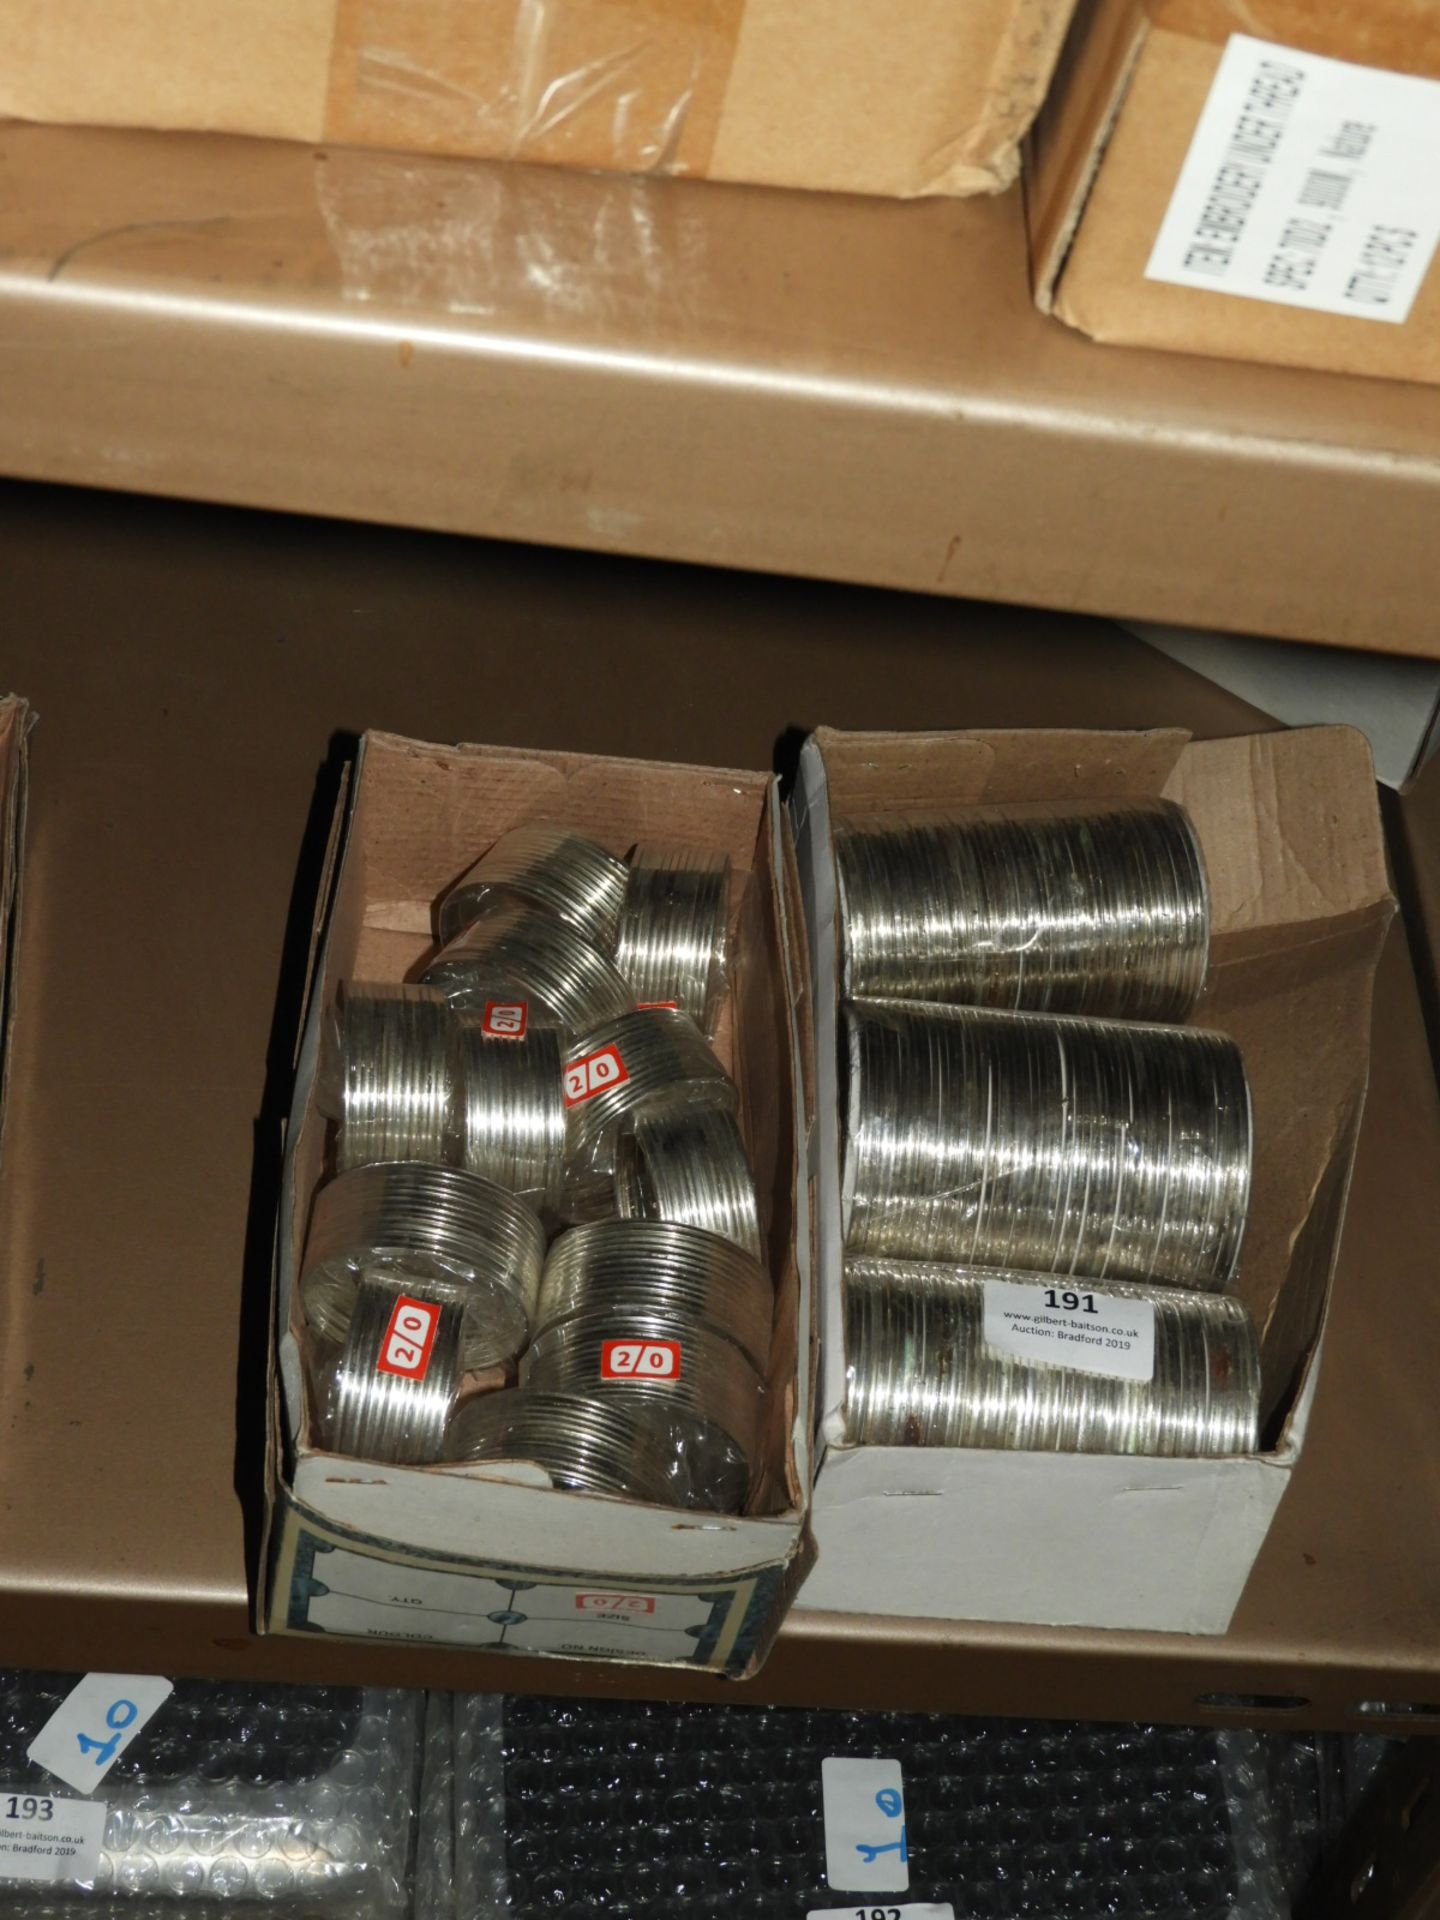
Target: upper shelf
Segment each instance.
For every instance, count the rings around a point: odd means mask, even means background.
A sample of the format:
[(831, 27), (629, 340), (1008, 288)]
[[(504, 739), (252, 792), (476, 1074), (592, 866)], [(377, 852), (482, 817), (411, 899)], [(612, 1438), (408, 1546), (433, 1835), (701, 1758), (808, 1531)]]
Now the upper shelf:
[(0, 1657), (12, 1664), (542, 1690), (645, 1693), (1084, 1717), (1264, 1717), (1252, 1696), (1290, 1701), (1290, 1724), (1370, 1725), (1361, 1703), (1440, 1704), (1440, 1319), (1432, 1309), (1440, 1109), (1403, 937), (1397, 927), (1377, 981), (1374, 1071), (1315, 1408), (1304, 1452), (1229, 1634), (1218, 1639), (815, 1615), (799, 1607), (754, 1683), (423, 1648), (251, 1636), (247, 1576), (255, 1567), (267, 1302), (278, 1141), (333, 777), (311, 808), (333, 733), (373, 725), (435, 740), (471, 739), (762, 768), (794, 727), (1183, 725), (1208, 735), (1250, 731), (1264, 719), (1137, 640), (1095, 621), (337, 526), (0, 485), (0, 573), (5, 595), (4, 677), (34, 701), (29, 842), (0, 1205)]
[(1020, 198), (904, 204), (211, 138), (10, 126), (0, 129), (0, 469), (13, 474), (1404, 652), (1440, 653), (1440, 390), (1107, 348), (1040, 317), (1029, 301)]

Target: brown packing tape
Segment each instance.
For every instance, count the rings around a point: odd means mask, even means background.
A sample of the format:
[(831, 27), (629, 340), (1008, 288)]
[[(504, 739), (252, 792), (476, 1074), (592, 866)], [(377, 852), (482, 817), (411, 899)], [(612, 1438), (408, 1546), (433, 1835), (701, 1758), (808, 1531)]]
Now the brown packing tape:
[(706, 174), (717, 133), (746, 0), (499, 0), (483, 7), (466, 0), (337, 0), (324, 136), (337, 142), (457, 154), (472, 153), (643, 172)]

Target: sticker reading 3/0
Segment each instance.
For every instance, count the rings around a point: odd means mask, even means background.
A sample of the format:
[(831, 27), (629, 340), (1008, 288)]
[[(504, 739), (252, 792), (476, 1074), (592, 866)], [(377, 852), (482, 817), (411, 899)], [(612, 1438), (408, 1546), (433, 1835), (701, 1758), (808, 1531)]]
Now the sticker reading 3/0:
[(107, 1813), (105, 1801), (39, 1795), (27, 1790), (0, 1786), (0, 1878), (53, 1885), (92, 1881), (99, 1864)]
[(984, 1281), (983, 1340), (992, 1351), (1025, 1363), (1060, 1367), (1136, 1382), (1150, 1382), (1154, 1375), (1155, 1343), (1155, 1312), (1153, 1303), (1104, 1293), (1058, 1276), (1053, 1285), (995, 1280)]
[(909, 1886), (909, 1853), (904, 1806), (902, 1770), (898, 1760), (828, 1757), (822, 1760), (822, 1784), (827, 1884), (836, 1890), (861, 1892), (905, 1892)]
[(1145, 271), (1146, 278), (1321, 312), (1400, 324), (1405, 321), (1440, 240), (1440, 81), (1363, 66), (1238, 34), (1229, 38)]
[(83, 1793), (94, 1790), (172, 1692), (173, 1682), (162, 1677), (92, 1673), (81, 1679), (28, 1746), (27, 1759)]

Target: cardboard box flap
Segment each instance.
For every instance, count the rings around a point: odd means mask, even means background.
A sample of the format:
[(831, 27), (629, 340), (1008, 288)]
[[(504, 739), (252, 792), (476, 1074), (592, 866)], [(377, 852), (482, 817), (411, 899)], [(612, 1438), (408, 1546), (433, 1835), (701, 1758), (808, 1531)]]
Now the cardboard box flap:
[(1432, 0), (1295, 0), (1265, 0), (1258, 6), (1251, 0), (1141, 0), (1156, 28), (1221, 46), (1232, 33), (1240, 33), (1336, 58), (1387, 69), (1424, 74), (1440, 71), (1440, 12)]
[(861, 814), (872, 808), (890, 812), (1010, 800), (1118, 797), (1159, 792), (1190, 736), (1183, 728), (1108, 732), (1036, 729), (985, 732), (852, 733), (821, 727), (812, 735), (837, 796), (832, 803), (836, 818)]
[(1163, 789), (1192, 814), (1207, 852), (1211, 900), (1213, 966), (1282, 939), (1286, 929), (1305, 926), (1304, 938), (1314, 940), (1326, 921), (1388, 920), (1393, 908), (1378, 809), (1342, 816), (1342, 795), (1367, 793), (1374, 785), (1373, 761), (1367, 737), (1352, 727), (1328, 726), (1192, 744)]
[(1144, 0), (1097, 0), (1084, 15), (1085, 30), (1072, 33), (1060, 57), (1045, 106), (1031, 133), (1025, 188), (1034, 298), (1043, 312), (1053, 311), (1055, 289), (1150, 25)]

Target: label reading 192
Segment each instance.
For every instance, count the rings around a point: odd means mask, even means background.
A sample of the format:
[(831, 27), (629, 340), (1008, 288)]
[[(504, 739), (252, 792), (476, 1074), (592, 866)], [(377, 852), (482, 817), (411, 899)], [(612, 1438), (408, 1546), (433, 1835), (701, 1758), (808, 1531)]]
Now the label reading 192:
[(807, 1914), (807, 1920), (956, 1920), (952, 1904), (923, 1902), (899, 1905), (861, 1906), (812, 1910)]

